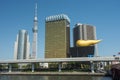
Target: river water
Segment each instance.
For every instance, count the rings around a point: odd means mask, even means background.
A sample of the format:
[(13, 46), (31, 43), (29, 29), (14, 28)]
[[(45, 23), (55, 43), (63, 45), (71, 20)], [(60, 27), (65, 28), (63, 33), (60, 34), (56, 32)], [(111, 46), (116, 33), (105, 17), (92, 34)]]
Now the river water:
[(30, 76), (23, 75), (25, 76), (16, 75), (18, 76), (14, 75), (10, 76), (12, 75), (7, 76), (9, 75), (0, 75), (0, 80), (112, 80), (111, 77), (95, 76), (37, 76), (39, 75), (35, 76), (30, 75), (32, 76), (28, 75)]

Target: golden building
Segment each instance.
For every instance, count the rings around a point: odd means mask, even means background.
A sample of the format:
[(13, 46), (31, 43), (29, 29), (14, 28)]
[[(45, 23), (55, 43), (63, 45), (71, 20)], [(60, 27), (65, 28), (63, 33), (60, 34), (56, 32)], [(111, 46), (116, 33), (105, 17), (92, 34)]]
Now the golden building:
[(45, 34), (45, 58), (65, 58), (69, 56), (70, 39), (70, 20), (67, 15), (61, 14), (60, 15), (56, 15), (47, 17), (46, 20), (45, 24), (46, 28), (45, 31), (46, 29)]

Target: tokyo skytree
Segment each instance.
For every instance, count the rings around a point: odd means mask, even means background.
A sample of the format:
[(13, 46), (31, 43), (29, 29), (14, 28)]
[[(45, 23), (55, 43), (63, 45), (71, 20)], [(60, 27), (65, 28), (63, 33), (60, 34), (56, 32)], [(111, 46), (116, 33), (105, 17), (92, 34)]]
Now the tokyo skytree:
[(37, 55), (37, 41), (38, 29), (38, 24), (37, 11), (37, 4), (36, 2), (35, 7), (34, 20), (34, 25), (32, 29), (33, 33), (33, 37), (32, 48), (32, 59), (36, 59)]

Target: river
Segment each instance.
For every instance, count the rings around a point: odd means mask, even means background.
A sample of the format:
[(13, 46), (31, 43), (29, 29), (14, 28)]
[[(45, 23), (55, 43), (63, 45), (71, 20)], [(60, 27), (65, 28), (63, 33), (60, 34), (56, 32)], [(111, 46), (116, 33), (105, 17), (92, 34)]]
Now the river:
[(39, 75), (35, 76), (31, 76), (33, 75), (29, 76), (31, 75), (28, 76), (24, 75), (25, 76), (17, 75), (18, 76), (14, 75), (0, 75), (0, 80), (112, 80), (111, 77), (95, 76), (37, 76)]

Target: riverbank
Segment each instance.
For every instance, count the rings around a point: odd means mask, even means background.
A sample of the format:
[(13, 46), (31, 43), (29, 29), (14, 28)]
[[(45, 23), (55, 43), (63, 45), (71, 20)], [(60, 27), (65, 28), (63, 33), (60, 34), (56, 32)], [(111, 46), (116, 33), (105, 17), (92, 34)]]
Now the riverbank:
[(104, 73), (98, 73), (84, 72), (0, 72), (0, 75), (35, 75), (48, 76), (112, 76), (110, 74)]

